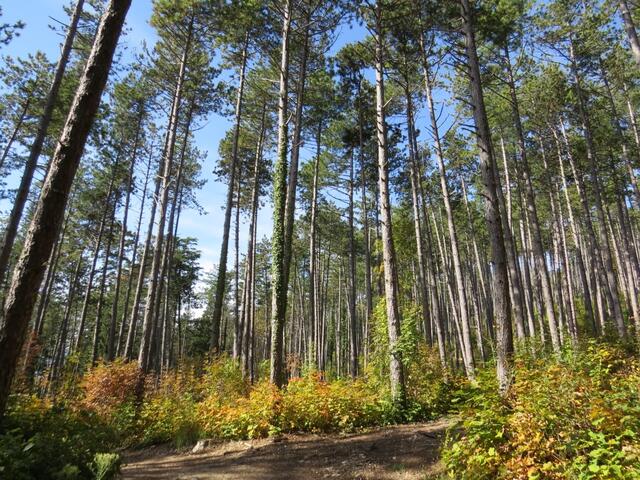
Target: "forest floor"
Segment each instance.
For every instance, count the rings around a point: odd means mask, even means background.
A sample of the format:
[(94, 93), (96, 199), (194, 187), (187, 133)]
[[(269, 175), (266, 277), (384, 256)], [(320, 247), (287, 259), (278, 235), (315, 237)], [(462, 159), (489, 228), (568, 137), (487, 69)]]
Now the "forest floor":
[(442, 419), (435, 422), (384, 427), (360, 433), (336, 435), (284, 435), (274, 438), (245, 441), (220, 442), (209, 446), (201, 453), (181, 453), (165, 446), (153, 447), (129, 452), (124, 456), (123, 479), (219, 480), (290, 480), (299, 479), (310, 480), (327, 478), (369, 480), (422, 480), (431, 478), (442, 472), (442, 466), (439, 461), (439, 451), (447, 429), (452, 423), (452, 419)]

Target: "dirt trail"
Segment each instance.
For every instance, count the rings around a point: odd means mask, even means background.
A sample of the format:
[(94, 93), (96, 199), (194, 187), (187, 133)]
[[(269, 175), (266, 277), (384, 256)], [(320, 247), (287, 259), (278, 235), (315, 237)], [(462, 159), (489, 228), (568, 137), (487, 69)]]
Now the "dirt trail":
[(364, 433), (345, 435), (288, 435), (278, 438), (220, 443), (209, 447), (201, 454), (180, 454), (160, 448), (143, 450), (125, 455), (124, 479), (237, 480), (287, 480), (302, 479), (307, 480), (331, 478), (343, 479), (400, 480), (426, 479), (440, 472), (439, 450), (447, 427), (451, 424), (451, 420), (445, 419), (430, 423), (405, 425), (382, 428)]

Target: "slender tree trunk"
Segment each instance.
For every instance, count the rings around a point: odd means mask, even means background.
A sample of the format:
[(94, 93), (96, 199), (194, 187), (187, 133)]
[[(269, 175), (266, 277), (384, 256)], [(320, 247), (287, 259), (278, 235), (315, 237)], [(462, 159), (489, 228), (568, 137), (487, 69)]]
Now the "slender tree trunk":
[(359, 155), (359, 161), (361, 181), (361, 186), (362, 220), (364, 241), (365, 283), (366, 311), (365, 309), (364, 324), (365, 328), (364, 340), (365, 366), (367, 362), (368, 350), (368, 336), (370, 319), (373, 312), (373, 299), (372, 292), (370, 238), (369, 217), (368, 212), (366, 178), (364, 152), (363, 114), (361, 104), (361, 91), (359, 85), (358, 119)]
[(116, 325), (117, 321), (123, 260), (126, 242), (128, 216), (131, 193), (133, 186), (134, 177), (133, 177), (142, 123), (144, 112), (142, 108), (140, 108), (134, 143), (133, 151), (131, 156), (128, 177), (128, 182), (126, 194), (117, 260), (116, 261), (116, 275), (110, 322), (107, 343), (107, 361), (113, 361), (116, 353), (115, 339)]
[(619, 0), (619, 6), (624, 25), (633, 56), (638, 66), (640, 67), (640, 41), (639, 41), (636, 29), (627, 0)]
[[(55, 282), (56, 274), (61, 255), (62, 248), (70, 222), (70, 213), (67, 213), (63, 225), (62, 232), (55, 245), (48, 263), (46, 280), (38, 307), (34, 329), (35, 336), (39, 338), (42, 334), (44, 327), (44, 323), (52, 292)], [(73, 200), (70, 200), (69, 204), (72, 205)]]
[(148, 163), (141, 199), (140, 210), (137, 223), (136, 231), (134, 239), (126, 290), (121, 322), (118, 335), (117, 348), (117, 356), (123, 355), (125, 346), (127, 327), (127, 320), (129, 313), (130, 296), (134, 278), (133, 273), (138, 250), (138, 246), (142, 222), (146, 200), (147, 190), (152, 161), (150, 156)]
[(241, 182), (237, 181), (236, 196), (234, 231), (235, 256), (234, 263), (234, 340), (232, 354), (233, 359), (239, 359), (241, 352), (241, 347), (243, 343), (242, 338), (244, 328), (242, 323), (243, 319), (239, 313), (239, 292), (240, 288), (239, 283), (240, 278), (239, 247), (240, 213)]
[[(74, 351), (79, 352), (82, 347), (84, 329), (93, 287), (93, 282), (96, 272), (96, 268), (104, 235), (104, 231), (108, 218), (109, 208), (105, 208), (101, 219), (94, 249), (93, 257), (85, 290), (80, 319), (77, 335), (74, 347)], [(115, 177), (115, 173), (112, 173), (105, 201), (105, 205), (109, 206), (113, 190)], [(112, 170), (116, 171), (119, 161), (118, 156)]]
[(0, 421), (4, 413), (10, 388), (15, 372), (17, 358), (22, 348), (28, 323), (31, 317), (48, 259), (61, 226), (70, 189), (91, 127), (97, 111), (110, 69), (113, 56), (131, 0), (111, 0), (103, 16), (86, 66), (54, 154), (16, 267), (4, 307), (4, 321), (0, 329)]
[(471, 227), (471, 235), (474, 253), (475, 265), (480, 283), (485, 303), (485, 318), (490, 338), (495, 341), (495, 336), (493, 326), (493, 308), (492, 289), (489, 281), (485, 279), (489, 276), (486, 266), (487, 262), (483, 255), (482, 260), (476, 239), (477, 237), (473, 224), (473, 218), (470, 210), (465, 179), (461, 179), (461, 183), (463, 194), (463, 198), (468, 222)]
[(74, 273), (70, 280), (62, 323), (60, 329), (60, 336), (55, 347), (50, 373), (49, 385), (57, 379), (64, 364), (64, 359), (70, 320), (71, 312), (80, 275), (83, 260), (82, 256), (84, 252), (81, 252), (75, 268)]
[(24, 170), (13, 205), (0, 247), (0, 282), (3, 283), (7, 272), (10, 256), (28, 196), (33, 177), (53, 113), (64, 74), (70, 55), (78, 24), (82, 11), (84, 0), (77, 0), (76, 4), (62, 49), (61, 55), (57, 65), (53, 81), (48, 92), (44, 109)]
[(443, 197), (452, 257), (460, 316), (461, 326), (463, 360), (467, 377), (473, 381), (475, 377), (475, 365), (471, 340), (470, 324), (468, 314), (467, 296), (460, 258), (457, 233), (450, 201), (450, 197), (438, 125), (433, 101), (430, 75), (425, 51), (423, 49), (423, 73), (425, 85), (425, 91), (429, 108), (429, 114), (440, 178), (440, 184)]
[(299, 154), (302, 143), (301, 137), (303, 126), (302, 112), (304, 105), (305, 84), (306, 79), (310, 37), (309, 25), (311, 20), (307, 16), (306, 20), (305, 30), (300, 62), (300, 75), (298, 81), (296, 96), (296, 108), (294, 114), (294, 129), (291, 147), (291, 159), (289, 167), (288, 178), (286, 202), (285, 207), (285, 225), (284, 229), (285, 235), (285, 262), (284, 267), (285, 283), (289, 281), (289, 265), (291, 260), (293, 231), (295, 211), (296, 194), (298, 173), (299, 158)]
[[(152, 204), (144, 247), (141, 258), (131, 314), (130, 324), (124, 351), (124, 358), (130, 361), (133, 357), (133, 353), (137, 326), (146, 270), (152, 238), (162, 179), (162, 174), (166, 160), (166, 152), (168, 143), (165, 143), (162, 153), (162, 157), (158, 169), (158, 173), (156, 179), (154, 193), (152, 197)], [(166, 139), (168, 142), (169, 134)]]
[(608, 302), (611, 306), (617, 333), (623, 339), (626, 335), (626, 329), (623, 319), (618, 294), (618, 290), (608, 237), (606, 230), (606, 221), (602, 202), (600, 181), (598, 171), (598, 159), (593, 141), (591, 124), (584, 100), (580, 77), (574, 53), (573, 39), (570, 39), (570, 51), (571, 69), (574, 77), (578, 103), (578, 108), (584, 128), (584, 135), (586, 143), (589, 166), (596, 214), (600, 228), (598, 230), (600, 245), (597, 249), (601, 255), (604, 269), (604, 275), (606, 280), (605, 293)]
[(474, 107), (474, 117), (476, 128), (477, 142), (480, 152), (480, 167), (485, 196), (485, 213), (490, 240), (494, 270), (495, 307), (494, 311), (497, 330), (496, 354), (497, 360), (497, 374), (500, 393), (505, 394), (512, 382), (512, 365), (513, 341), (509, 302), (509, 273), (507, 267), (506, 254), (496, 180), (496, 165), (492, 150), (491, 136), (485, 107), (475, 38), (474, 15), (470, 0), (461, 0), (465, 39), (468, 61), (472, 102)]
[[(557, 150), (558, 161), (567, 211), (569, 223), (575, 250), (576, 265), (582, 286), (583, 292), (583, 299), (585, 307), (586, 319), (594, 328), (594, 334), (597, 330), (595, 316), (592, 300), (591, 289), (590, 289), (585, 265), (580, 244), (580, 238), (574, 216), (569, 194), (567, 179), (564, 169), (564, 164), (560, 142), (556, 130), (552, 130), (556, 144)], [(592, 263), (596, 261), (594, 253), (590, 251), (590, 255)], [(567, 149), (567, 154), (570, 158), (571, 154)]]
[(505, 45), (505, 57), (514, 124), (516, 128), (521, 165), (520, 173), (524, 179), (525, 204), (527, 209), (529, 221), (532, 227), (532, 235), (533, 256), (542, 288), (543, 301), (553, 347), (555, 352), (559, 352), (560, 347), (558, 333), (558, 324), (554, 308), (552, 289), (544, 253), (541, 230), (535, 200), (535, 194), (533, 189), (525, 142), (524, 131), (522, 126), (519, 105), (508, 47)]
[(218, 266), (218, 273), (216, 281), (216, 290), (214, 300), (214, 306), (212, 320), (212, 330), (210, 342), (210, 349), (217, 354), (220, 348), (219, 342), (220, 336), (220, 327), (222, 316), (223, 304), (225, 295), (227, 264), (228, 248), (231, 220), (231, 216), (233, 205), (233, 195), (236, 182), (236, 174), (238, 166), (238, 144), (240, 133), (242, 114), (242, 105), (245, 81), (249, 42), (249, 31), (246, 31), (242, 54), (242, 58), (238, 90), (236, 99), (234, 132), (233, 137), (232, 146), (230, 171), (223, 228), (223, 236), (220, 253), (220, 258)]
[(96, 316), (93, 339), (92, 349), (91, 366), (95, 366), (98, 358), (102, 318), (102, 311), (104, 303), (104, 298), (109, 262), (111, 254), (111, 248), (113, 237), (113, 231), (119, 195), (116, 195), (113, 206), (113, 212), (111, 216), (110, 225), (107, 235), (107, 241), (105, 247), (105, 255), (102, 267), (100, 288), (98, 302), (96, 309)]
[(287, 284), (285, 276), (285, 218), (287, 175), (288, 121), (287, 117), (288, 103), (289, 43), (292, 9), (291, 0), (286, 0), (284, 5), (280, 73), (280, 85), (278, 107), (278, 132), (277, 155), (273, 176), (273, 195), (274, 209), (272, 247), (272, 308), (271, 329), (272, 333), (270, 359), (271, 368), (270, 375), (270, 382), (280, 387), (285, 383), (283, 360), (283, 334), (285, 322), (287, 290)]
[(433, 309), (432, 319), (435, 327), (436, 339), (438, 346), (438, 351), (442, 367), (446, 370), (446, 359), (447, 355), (446, 348), (446, 334), (444, 322), (444, 313), (439, 298), (439, 288), (436, 276), (437, 267), (432, 244), (432, 236), (427, 215), (426, 196), (421, 182), (417, 182), (420, 194), (420, 198), (424, 220), (425, 230), (426, 254), (426, 258), (428, 262), (428, 267), (426, 270), (428, 276), (429, 288), (432, 298), (431, 305)]
[(253, 363), (251, 353), (253, 341), (253, 326), (255, 311), (255, 256), (256, 234), (256, 227), (260, 193), (259, 174), (260, 163), (262, 159), (266, 112), (266, 102), (263, 107), (260, 130), (253, 167), (253, 180), (252, 195), (251, 218), (249, 228), (249, 237), (246, 262), (247, 266), (247, 274), (245, 283), (246, 297), (244, 308), (245, 316), (244, 325), (245, 329), (243, 337), (244, 341), (243, 352), (243, 372), (245, 377), (247, 376), (253, 381), (252, 367)]
[(318, 304), (317, 265), (317, 210), (319, 182), (319, 170), (322, 134), (322, 122), (319, 122), (317, 127), (316, 140), (316, 152), (314, 162), (310, 211), (309, 250), (309, 280), (310, 284), (309, 295), (310, 302), (309, 311), (312, 335), (316, 348), (314, 348), (315, 360), (314, 362), (317, 368), (320, 368), (320, 353), (317, 347), (319, 343), (317, 339), (319, 330)]
[(188, 34), (180, 62), (180, 70), (174, 95), (168, 130), (169, 134), (164, 162), (164, 171), (162, 176), (159, 201), (159, 218), (153, 254), (143, 320), (141, 344), (139, 349), (138, 362), (141, 373), (146, 374), (149, 369), (151, 349), (152, 333), (154, 326), (153, 314), (155, 310), (161, 263), (168, 199), (176, 137), (179, 120), (179, 116), (188, 57), (190, 50), (193, 31), (193, 16), (189, 27)]
[(158, 351), (160, 359), (159, 365), (162, 366), (162, 357), (164, 353), (164, 340), (166, 340), (166, 331), (168, 319), (168, 306), (166, 301), (162, 317), (163, 323), (160, 325), (156, 324), (162, 319), (159, 314), (162, 301), (163, 283), (167, 292), (167, 302), (170, 285), (170, 276), (173, 252), (173, 247), (175, 239), (174, 230), (176, 222), (176, 213), (181, 197), (184, 162), (186, 157), (189, 135), (193, 113), (195, 106), (195, 100), (192, 100), (188, 111), (184, 129), (184, 138), (181, 147), (179, 163), (175, 177), (176, 177), (173, 197), (168, 217), (169, 221), (164, 246), (160, 271), (158, 291), (154, 300), (156, 303), (155, 310), (157, 312), (154, 319), (156, 326), (162, 326), (163, 333), (161, 339), (160, 347)]
[(405, 400), (405, 392), (404, 375), (401, 352), (396, 348), (399, 340), (401, 319), (400, 315), (396, 257), (392, 232), (391, 203), (389, 189), (389, 169), (387, 157), (387, 131), (385, 115), (384, 66), (384, 39), (381, 2), (377, 2), (375, 9), (375, 65), (376, 87), (376, 121), (378, 156), (378, 171), (379, 203), (381, 222), (383, 259), (384, 269), (384, 284), (390, 356), (390, 372), (391, 392), (394, 402), (401, 405)]
[(358, 343), (357, 328), (356, 305), (356, 257), (355, 246), (354, 223), (354, 185), (355, 181), (354, 176), (354, 153), (352, 149), (350, 153), (349, 176), (349, 208), (349, 241), (349, 292), (348, 301), (349, 315), (350, 369), (351, 377), (355, 379), (358, 374)]

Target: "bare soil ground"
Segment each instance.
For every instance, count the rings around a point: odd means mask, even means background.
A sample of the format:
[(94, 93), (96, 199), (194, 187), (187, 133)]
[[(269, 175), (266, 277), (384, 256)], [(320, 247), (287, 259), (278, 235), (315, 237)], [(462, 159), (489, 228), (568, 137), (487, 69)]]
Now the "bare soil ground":
[(200, 454), (178, 453), (166, 447), (157, 447), (131, 452), (125, 455), (124, 479), (195, 480), (311, 480), (328, 478), (362, 480), (412, 480), (432, 478), (443, 470), (439, 460), (439, 451), (446, 429), (452, 423), (448, 418), (431, 423), (402, 425), (382, 428), (362, 433), (343, 435), (287, 435), (277, 438), (219, 443), (208, 447)]

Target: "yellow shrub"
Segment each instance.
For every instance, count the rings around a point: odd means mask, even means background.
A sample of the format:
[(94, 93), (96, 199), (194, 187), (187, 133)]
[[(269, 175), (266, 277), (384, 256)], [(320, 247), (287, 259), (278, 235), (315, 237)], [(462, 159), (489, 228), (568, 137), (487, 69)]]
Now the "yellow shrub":
[(282, 396), (278, 388), (268, 382), (264, 381), (254, 386), (247, 397), (236, 398), (234, 402), (222, 404), (216, 393), (197, 405), (197, 414), (204, 433), (209, 436), (232, 439), (243, 438), (256, 438), (263, 437), (278, 431), (277, 422)]

